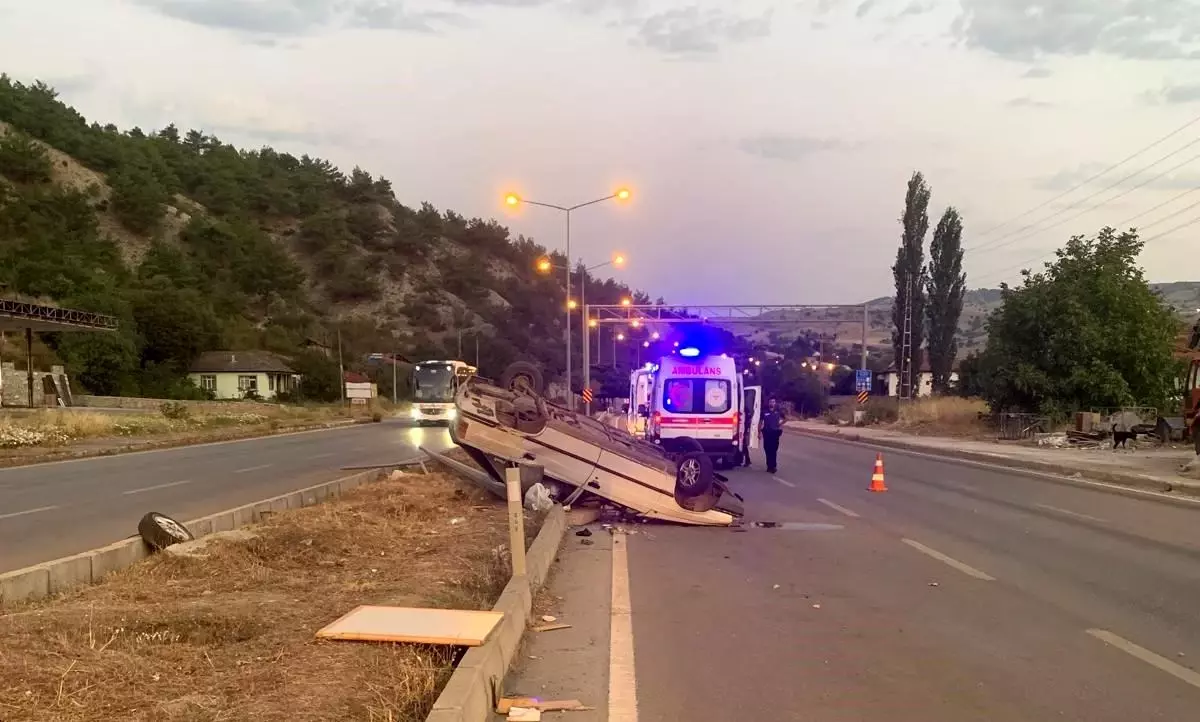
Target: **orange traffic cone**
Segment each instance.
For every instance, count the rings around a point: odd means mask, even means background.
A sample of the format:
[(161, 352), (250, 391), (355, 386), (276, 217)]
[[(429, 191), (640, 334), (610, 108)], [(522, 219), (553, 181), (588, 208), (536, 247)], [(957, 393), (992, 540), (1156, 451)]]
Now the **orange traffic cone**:
[(885, 492), (887, 489), (884, 478), (884, 470), (882, 457), (882, 453), (877, 453), (877, 459), (876, 459), (873, 472), (868, 490), (872, 492)]

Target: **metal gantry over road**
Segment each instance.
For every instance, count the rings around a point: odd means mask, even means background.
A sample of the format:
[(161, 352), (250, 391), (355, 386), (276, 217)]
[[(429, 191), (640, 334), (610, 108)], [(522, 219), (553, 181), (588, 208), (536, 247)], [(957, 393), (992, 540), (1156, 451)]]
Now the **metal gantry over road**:
[(27, 402), (30, 407), (34, 407), (33, 332), (109, 332), (117, 330), (118, 322), (116, 317), (74, 309), (67, 309), (15, 300), (0, 298), (0, 334), (12, 331), (24, 332), (27, 360)]
[[(606, 325), (652, 326), (656, 324), (672, 325), (681, 324), (708, 324), (716, 326), (731, 324), (777, 325), (860, 324), (862, 349), (861, 369), (866, 370), (868, 325), (870, 304), (833, 305), (713, 304), (690, 305), (670, 304), (621, 304), (583, 305), (583, 314), (585, 329), (583, 349), (584, 388), (590, 388), (591, 380), (590, 346), (586, 329)], [(590, 401), (586, 410), (591, 414)]]

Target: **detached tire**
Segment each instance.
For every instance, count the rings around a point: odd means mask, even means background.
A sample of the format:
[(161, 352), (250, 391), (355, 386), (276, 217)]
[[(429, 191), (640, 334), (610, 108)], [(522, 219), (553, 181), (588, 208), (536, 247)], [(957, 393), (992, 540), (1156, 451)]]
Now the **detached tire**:
[(710, 492), (714, 483), (714, 470), (711, 458), (703, 452), (690, 451), (682, 454), (677, 464), (676, 483), (676, 491), (679, 496), (686, 498), (694, 498), (702, 496)]
[(143, 516), (137, 525), (139, 534), (146, 544), (156, 551), (171, 545), (194, 540), (194, 536), (184, 525), (165, 515), (155, 512), (150, 512)]
[(519, 361), (511, 364), (505, 369), (500, 378), (500, 387), (513, 392), (526, 391), (541, 395), (544, 387), (544, 382), (541, 370), (533, 363)]

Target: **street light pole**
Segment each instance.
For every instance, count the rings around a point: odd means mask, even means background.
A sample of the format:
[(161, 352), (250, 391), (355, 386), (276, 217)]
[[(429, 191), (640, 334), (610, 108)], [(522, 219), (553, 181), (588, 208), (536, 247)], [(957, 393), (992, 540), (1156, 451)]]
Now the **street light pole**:
[(578, 209), (615, 199), (620, 200), (629, 200), (630, 190), (622, 188), (607, 196), (569, 206), (564, 206), (525, 199), (515, 194), (508, 194), (505, 198), (506, 205), (515, 206), (523, 203), (561, 211), (565, 216), (565, 247), (567, 263), (566, 276), (566, 372), (568, 409), (575, 410), (575, 402), (572, 386), (573, 379), (571, 333), (571, 312), (570, 305), (571, 283), (570, 223), (571, 213)]

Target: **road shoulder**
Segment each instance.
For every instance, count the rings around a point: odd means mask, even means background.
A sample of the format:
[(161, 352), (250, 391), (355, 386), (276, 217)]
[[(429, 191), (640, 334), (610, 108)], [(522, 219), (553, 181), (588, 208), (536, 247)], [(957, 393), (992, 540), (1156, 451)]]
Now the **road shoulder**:
[[(601, 722), (608, 719), (607, 704), (611, 584), (612, 536), (597, 523), (587, 526), (592, 536), (576, 537), (577, 527), (567, 531), (548, 580), (534, 599), (531, 629), (527, 630), (516, 660), (506, 679), (503, 691), (508, 696), (528, 696), (546, 700), (577, 700), (591, 709), (569, 713), (572, 722)], [(539, 625), (566, 624), (570, 627), (546, 631), (534, 631)], [(544, 617), (555, 617), (553, 622), (544, 621)]]
[(956, 459), (1073, 478), (1077, 478), (1160, 492), (1173, 492), (1190, 496), (1200, 496), (1200, 481), (1175, 474), (1142, 472), (1123, 463), (1122, 457), (1112, 460), (1095, 456), (1100, 452), (1077, 450), (1052, 450), (951, 438), (913, 436), (886, 430), (855, 427), (835, 427), (813, 422), (790, 422), (786, 428), (790, 433), (923, 453), (951, 459)]

